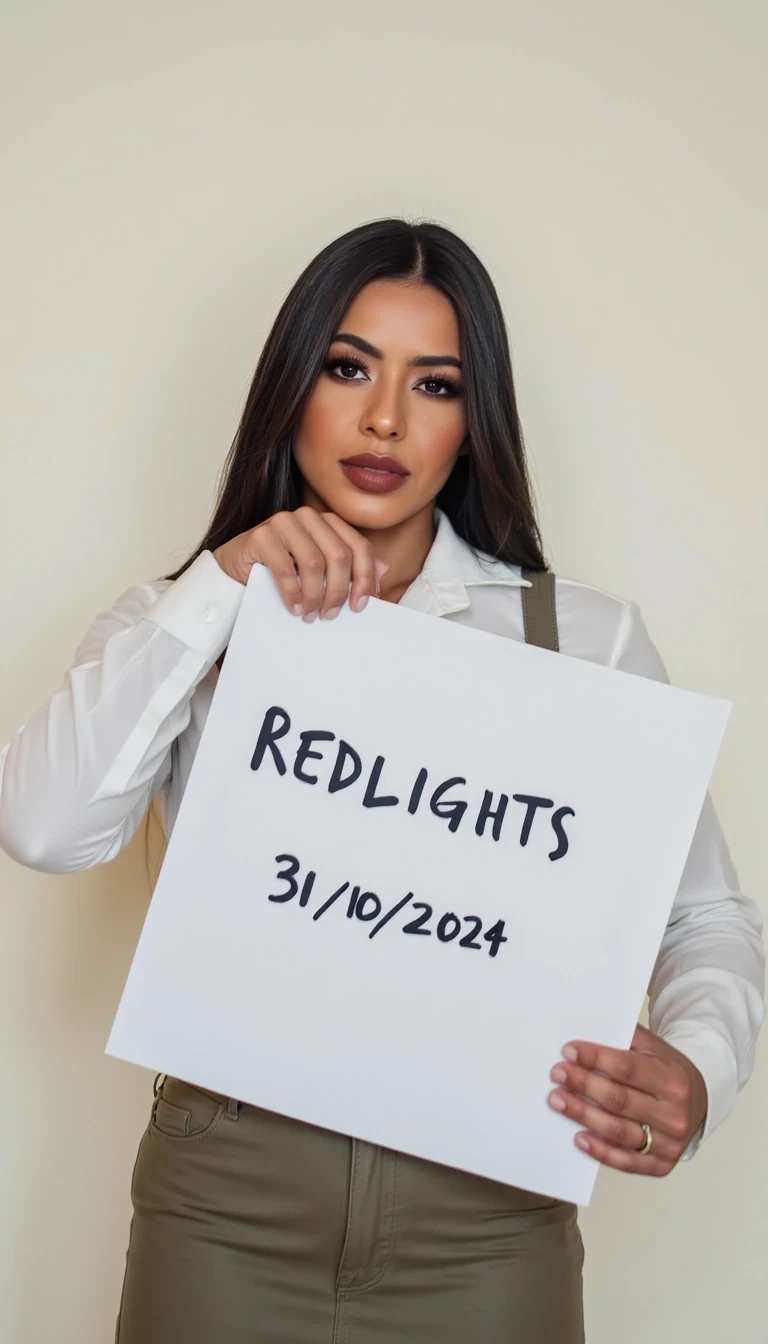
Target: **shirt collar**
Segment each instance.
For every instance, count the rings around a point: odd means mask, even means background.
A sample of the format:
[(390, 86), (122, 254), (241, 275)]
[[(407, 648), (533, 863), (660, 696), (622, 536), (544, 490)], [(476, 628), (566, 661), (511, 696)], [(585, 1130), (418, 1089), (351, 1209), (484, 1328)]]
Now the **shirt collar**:
[(436, 535), (421, 572), (400, 600), (400, 604), (438, 615), (444, 615), (469, 608), (471, 604), (467, 590), (473, 587), (493, 585), (515, 587), (531, 587), (530, 581), (522, 577), (520, 567), (493, 558), (482, 552), (476, 552), (457, 534), (448, 517), (442, 510), (435, 508)]

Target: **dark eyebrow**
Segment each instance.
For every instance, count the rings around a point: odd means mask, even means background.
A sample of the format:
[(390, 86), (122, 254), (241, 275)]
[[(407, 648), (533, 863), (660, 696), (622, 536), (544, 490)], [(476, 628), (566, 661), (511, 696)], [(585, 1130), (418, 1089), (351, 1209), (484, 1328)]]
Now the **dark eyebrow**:
[[(373, 358), (384, 359), (383, 353), (377, 348), (362, 338), (347, 332), (337, 332), (332, 338), (332, 342), (339, 341), (344, 341)], [(438, 355), (434, 356), (420, 356), (408, 361), (408, 367), (429, 367), (435, 365), (449, 365), (461, 370), (461, 361), (452, 355)]]

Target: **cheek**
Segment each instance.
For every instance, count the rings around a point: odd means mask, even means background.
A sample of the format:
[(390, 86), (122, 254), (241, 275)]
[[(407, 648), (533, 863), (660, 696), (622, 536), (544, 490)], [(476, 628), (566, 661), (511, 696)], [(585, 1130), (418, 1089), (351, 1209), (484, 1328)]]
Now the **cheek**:
[(305, 407), (302, 423), (304, 434), (309, 437), (322, 436), (327, 433), (330, 427), (338, 418), (338, 410), (334, 403), (334, 398), (326, 394), (317, 388)]
[(437, 475), (446, 470), (464, 441), (467, 431), (467, 422), (463, 403), (453, 406), (425, 407), (424, 413), (418, 418), (418, 422), (409, 427), (409, 438), (413, 443), (414, 457), (421, 463), (425, 473)]
[(295, 454), (300, 467), (321, 468), (327, 462), (335, 461), (340, 446), (350, 440), (350, 426), (354, 429), (356, 422), (349, 403), (345, 405), (331, 385), (321, 383), (315, 389), (305, 408), (299, 428), (294, 437)]

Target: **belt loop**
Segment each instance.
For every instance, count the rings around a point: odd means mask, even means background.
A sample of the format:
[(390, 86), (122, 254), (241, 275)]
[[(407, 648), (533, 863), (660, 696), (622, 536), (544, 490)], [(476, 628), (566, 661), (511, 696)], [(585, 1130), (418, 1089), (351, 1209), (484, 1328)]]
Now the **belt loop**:
[[(159, 1101), (162, 1093), (162, 1089), (167, 1075), (159, 1072), (155, 1077), (153, 1083), (153, 1102), (151, 1110), (151, 1116), (153, 1122), (155, 1120)], [(158, 1087), (158, 1080), (162, 1080)]]
[(226, 1117), (227, 1119), (236, 1121), (238, 1120), (239, 1106), (239, 1100), (229, 1097), (227, 1101)]

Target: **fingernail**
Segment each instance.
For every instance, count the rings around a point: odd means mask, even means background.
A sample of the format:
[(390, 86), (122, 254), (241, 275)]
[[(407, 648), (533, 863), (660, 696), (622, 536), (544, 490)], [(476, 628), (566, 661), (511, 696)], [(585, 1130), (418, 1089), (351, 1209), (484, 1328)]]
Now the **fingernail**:
[(567, 1082), (567, 1074), (564, 1068), (557, 1066), (551, 1070), (551, 1075), (552, 1080), (562, 1084)]
[(325, 614), (324, 620), (331, 620), (337, 617), (341, 609), (342, 608), (337, 607), (328, 610)]
[(313, 610), (305, 615), (303, 619), (306, 623), (310, 623), (315, 620), (318, 614), (317, 610)]
[(390, 567), (390, 562), (376, 559), (374, 562), (374, 566), (378, 577), (381, 578)]
[(303, 611), (303, 607), (301, 603), (295, 603), (291, 608), (292, 614), (297, 616), (301, 615)]
[(585, 1135), (581, 1134), (577, 1134), (574, 1141), (579, 1148), (586, 1152), (590, 1152), (590, 1146), (589, 1141)]
[(369, 600), (369, 595), (364, 595), (356, 600), (355, 609), (357, 612), (361, 612), (367, 604)]
[(552, 1093), (549, 1098), (549, 1102), (552, 1107), (558, 1111), (563, 1112), (566, 1108), (566, 1103), (564, 1098), (558, 1093)]
[(570, 1061), (578, 1061), (578, 1052), (573, 1046), (567, 1045), (562, 1050), (563, 1056)]

